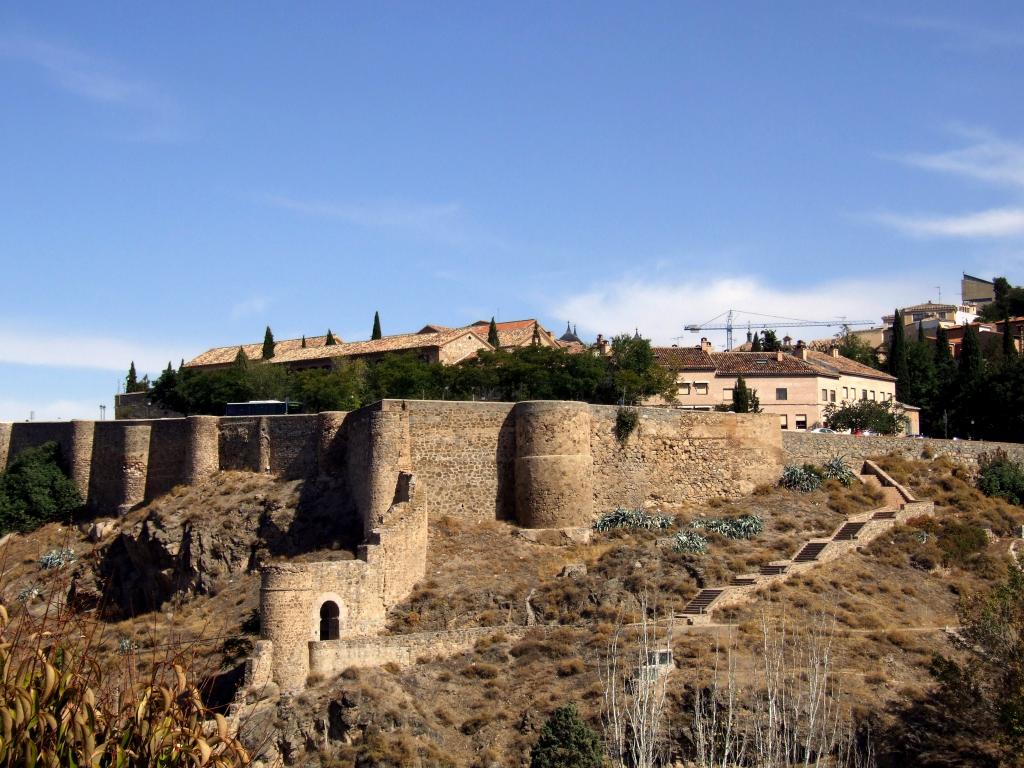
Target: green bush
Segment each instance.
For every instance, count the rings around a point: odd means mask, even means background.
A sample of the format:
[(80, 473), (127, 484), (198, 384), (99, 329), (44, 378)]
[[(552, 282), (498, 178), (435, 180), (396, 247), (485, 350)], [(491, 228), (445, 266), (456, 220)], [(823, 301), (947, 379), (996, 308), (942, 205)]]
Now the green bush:
[(791, 465), (786, 466), (780, 479), (779, 485), (788, 489), (806, 492), (814, 491), (821, 487), (823, 478), (823, 472), (809, 463), (801, 466)]
[(539, 739), (532, 748), (530, 764), (531, 768), (601, 768), (604, 764), (603, 748), (598, 734), (582, 720), (574, 704), (570, 704), (554, 711), (543, 726)]
[(82, 500), (75, 486), (64, 473), (59, 464), (59, 446), (52, 441), (33, 448), (27, 449), (19, 453), (6, 472), (0, 475), (0, 535), (11, 531), (28, 532), (50, 521), (66, 518), (73, 511), (81, 507)]
[(992, 453), (983, 455), (980, 460), (980, 470), (976, 486), (987, 496), (1004, 498), (1014, 504), (1020, 505), (1024, 504), (1024, 466), (1019, 462), (1013, 461), (1004, 450), (998, 449)]
[(615, 430), (616, 438), (621, 442), (625, 442), (628, 437), (636, 430), (639, 420), (639, 413), (635, 408), (621, 407), (617, 410), (616, 417)]

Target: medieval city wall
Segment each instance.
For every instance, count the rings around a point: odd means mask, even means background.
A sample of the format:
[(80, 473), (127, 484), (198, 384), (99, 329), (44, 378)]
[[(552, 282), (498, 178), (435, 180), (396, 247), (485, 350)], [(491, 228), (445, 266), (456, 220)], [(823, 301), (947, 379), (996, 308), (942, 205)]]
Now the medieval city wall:
[(925, 456), (945, 456), (955, 461), (969, 465), (976, 465), (981, 455), (1002, 449), (1019, 461), (1024, 461), (1024, 444), (974, 441), (911, 438), (895, 436), (863, 436), (783, 431), (782, 438), (786, 464), (797, 464), (806, 462), (819, 463), (835, 455), (840, 455), (852, 463), (872, 457), (895, 453), (909, 459), (919, 459)]
[(515, 519), (533, 528), (584, 525), (599, 512), (644, 501), (697, 502), (718, 496), (738, 496), (777, 478), (782, 464), (782, 439), (773, 416), (739, 415), (640, 407), (638, 428), (622, 441), (615, 436), (617, 407), (553, 401), (509, 403), (386, 400), (356, 411), (293, 416), (221, 417), (196, 416), (179, 419), (99, 422), (19, 423), (0, 427), (0, 458), (6, 452), (5, 465), (22, 449), (51, 440), (58, 443), (74, 479), (92, 507), (110, 514), (160, 495), (177, 485), (195, 483), (219, 470), (267, 472), (291, 479), (322, 474), (338, 479), (367, 531), (377, 528), (395, 500), (395, 483), (400, 472), (414, 472), (428, 492), (430, 515), (472, 520)]

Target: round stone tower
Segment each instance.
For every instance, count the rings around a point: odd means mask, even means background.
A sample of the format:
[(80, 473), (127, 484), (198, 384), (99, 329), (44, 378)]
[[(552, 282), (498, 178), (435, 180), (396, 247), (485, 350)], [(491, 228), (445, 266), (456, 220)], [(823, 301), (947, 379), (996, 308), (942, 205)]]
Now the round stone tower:
[(592, 458), (590, 446), (590, 409), (586, 403), (562, 401), (525, 401), (515, 405), (516, 446), (514, 475), (517, 519), (521, 526), (533, 528), (554, 528), (588, 526), (592, 523), (593, 509)]

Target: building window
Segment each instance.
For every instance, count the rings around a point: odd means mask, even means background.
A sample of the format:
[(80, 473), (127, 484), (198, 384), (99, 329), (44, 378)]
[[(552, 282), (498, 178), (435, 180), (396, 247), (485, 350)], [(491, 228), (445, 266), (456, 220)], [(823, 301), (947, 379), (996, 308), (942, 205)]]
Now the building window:
[(780, 421), (781, 429), (788, 430), (788, 416), (785, 414), (780, 414)]
[(849, 399), (849, 388), (844, 386), (843, 391), (843, 399), (844, 401)]
[(831, 389), (830, 394), (830, 402), (835, 404), (836, 400), (836, 391)]
[(867, 391), (866, 389), (862, 389), (861, 400), (865, 401), (868, 399), (867, 396)]
[(821, 391), (821, 397), (823, 402), (827, 402), (828, 400), (828, 390), (824, 388)]
[(320, 607), (320, 640), (337, 640), (340, 636), (340, 613), (339, 606), (334, 601), (327, 601)]
[(806, 430), (807, 426), (807, 418), (806, 414), (797, 414), (795, 417), (795, 429), (800, 430)]
[(776, 388), (776, 393), (775, 397), (776, 401), (784, 401), (788, 400), (788, 388)]
[(694, 385), (695, 389), (695, 394), (700, 395), (708, 395), (708, 383), (697, 383)]
[(722, 392), (723, 394), (723, 402), (732, 402), (733, 396), (733, 388), (723, 388)]
[(870, 400), (874, 401), (875, 399), (876, 401), (876, 392), (874, 391), (870, 391)]
[(678, 390), (678, 394), (683, 395), (689, 395), (690, 393), (691, 387), (689, 383), (684, 383), (679, 385)]

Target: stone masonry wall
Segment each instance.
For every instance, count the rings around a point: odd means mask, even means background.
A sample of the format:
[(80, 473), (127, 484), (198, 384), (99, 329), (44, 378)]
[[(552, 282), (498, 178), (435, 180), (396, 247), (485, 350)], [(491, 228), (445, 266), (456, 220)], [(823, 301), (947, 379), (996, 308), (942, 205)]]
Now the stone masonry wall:
[(636, 506), (646, 500), (676, 502), (699, 502), (716, 497), (735, 497), (749, 493), (759, 484), (776, 482), (782, 467), (782, 447), (777, 418), (769, 414), (736, 414), (700, 412), (658, 408), (641, 408), (637, 430), (622, 443), (615, 435), (616, 406), (591, 406), (591, 442), (594, 464), (595, 514), (621, 506)]
[(1018, 460), (1024, 461), (1024, 444), (977, 441), (958, 441), (927, 438), (923, 439), (888, 436), (862, 436), (783, 431), (782, 438), (786, 463), (819, 463), (837, 454), (852, 462), (863, 460), (870, 457), (895, 453), (910, 459), (920, 459), (925, 449), (934, 457), (944, 456), (969, 465), (976, 465), (980, 456), (1000, 447)]
[(651, 501), (692, 502), (747, 493), (760, 483), (774, 481), (782, 467), (782, 438), (774, 417), (641, 408), (638, 429), (622, 443), (615, 436), (616, 407), (554, 402), (521, 404), (389, 400), (354, 411), (298, 416), (240, 417), (200, 417), (144, 421), (29, 423), (0, 425), (0, 454), (9, 462), (21, 449), (53, 439), (59, 443), (75, 480), (93, 508), (110, 513), (166, 492), (175, 485), (197, 482), (219, 470), (264, 471), (292, 479), (326, 473), (343, 482), (345, 494), (364, 522), (364, 532), (377, 527), (394, 500), (399, 473), (413, 471), (428, 492), (431, 516), (455, 516), (467, 520), (517, 519), (517, 508), (525, 525), (584, 524), (583, 518), (619, 506)]

